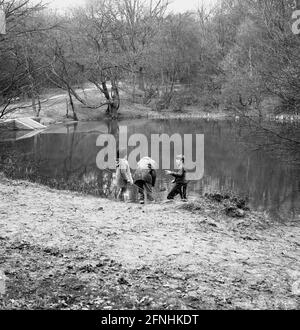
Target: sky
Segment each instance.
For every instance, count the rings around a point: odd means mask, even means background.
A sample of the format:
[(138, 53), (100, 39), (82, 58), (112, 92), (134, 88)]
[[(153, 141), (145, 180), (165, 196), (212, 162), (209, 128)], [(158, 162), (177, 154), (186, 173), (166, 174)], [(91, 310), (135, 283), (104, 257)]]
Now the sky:
[[(184, 11), (197, 9), (199, 5), (203, 2), (204, 6), (209, 8), (211, 5), (217, 2), (217, 0), (169, 0), (172, 2), (169, 8), (173, 11), (176, 12), (184, 12)], [(44, 0), (44, 2), (49, 3), (52, 8), (63, 8), (72, 6), (81, 5), (85, 3), (85, 0)]]

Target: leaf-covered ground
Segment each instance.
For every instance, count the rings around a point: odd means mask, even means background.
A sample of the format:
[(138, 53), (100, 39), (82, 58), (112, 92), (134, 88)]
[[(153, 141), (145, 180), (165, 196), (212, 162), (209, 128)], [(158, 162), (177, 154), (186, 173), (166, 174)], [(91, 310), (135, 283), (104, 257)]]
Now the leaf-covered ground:
[(1, 176), (0, 181), (0, 273), (0, 309), (254, 309), (300, 309), (300, 297), (295, 290), (295, 282), (300, 281), (300, 226), (299, 222), (274, 223), (263, 214), (248, 212), (245, 218), (231, 218), (219, 211), (219, 203), (204, 199), (195, 207), (186, 206), (182, 209), (182, 203), (140, 205), (127, 203), (120, 203), (66, 191), (59, 191), (27, 182), (8, 180)]

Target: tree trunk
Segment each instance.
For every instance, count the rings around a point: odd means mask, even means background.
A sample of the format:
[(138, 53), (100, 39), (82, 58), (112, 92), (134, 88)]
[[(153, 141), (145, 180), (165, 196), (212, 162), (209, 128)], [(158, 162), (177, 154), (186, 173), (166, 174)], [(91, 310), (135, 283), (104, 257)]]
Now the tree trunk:
[(66, 97), (66, 118), (69, 118), (69, 107), (68, 100)]
[(112, 101), (115, 109), (118, 111), (120, 106), (120, 99), (118, 87), (118, 83), (115, 81), (113, 80), (111, 81), (112, 85), (112, 94), (111, 92), (112, 97)]
[(120, 104), (120, 100), (118, 88), (117, 83), (113, 80), (111, 80), (112, 87), (111, 94), (112, 95), (110, 95), (106, 82), (102, 82), (102, 85), (103, 93), (105, 97), (108, 102), (108, 106), (106, 112), (109, 115), (113, 118), (117, 118), (117, 114)]
[(102, 84), (103, 93), (105, 97), (108, 102), (108, 106), (106, 112), (107, 114), (111, 114), (111, 101), (108, 89), (105, 81), (103, 81)]
[(132, 102), (135, 103), (135, 99), (136, 87), (136, 73), (133, 73), (133, 77), (132, 88), (133, 86), (132, 91)]
[(145, 86), (144, 75), (143, 68), (141, 67), (139, 68), (138, 79), (139, 88), (141, 91), (145, 91)]
[(37, 114), (36, 101), (35, 95), (32, 93), (32, 97), (31, 95), (32, 101), (32, 107), (34, 111), (35, 114)]
[(70, 103), (72, 110), (73, 114), (73, 118), (75, 121), (79, 121), (78, 120), (77, 114), (76, 114), (74, 105), (70, 89), (68, 89), (68, 92)]
[(253, 78), (253, 70), (252, 55), (252, 49), (250, 45), (249, 50), (249, 58), (250, 74), (250, 78)]
[(163, 93), (163, 89), (165, 84), (165, 81), (163, 69), (161, 69), (161, 87), (159, 89), (159, 93), (158, 97), (160, 97), (161, 93)]
[(38, 106), (37, 117), (41, 116), (40, 115), (41, 107), (41, 103), (39, 95), (37, 98), (38, 100)]

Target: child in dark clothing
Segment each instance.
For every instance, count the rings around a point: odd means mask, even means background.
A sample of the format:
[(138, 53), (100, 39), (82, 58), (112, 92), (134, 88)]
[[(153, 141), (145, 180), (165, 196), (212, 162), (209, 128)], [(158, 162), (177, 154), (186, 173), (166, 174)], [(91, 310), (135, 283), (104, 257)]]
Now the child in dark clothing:
[(186, 175), (186, 171), (184, 167), (184, 155), (180, 155), (176, 157), (176, 164), (178, 168), (178, 170), (174, 172), (170, 171), (166, 171), (166, 173), (173, 176), (174, 178), (173, 183), (175, 183), (171, 191), (168, 195), (167, 199), (169, 200), (173, 200), (176, 195), (180, 194), (181, 199), (186, 202), (187, 198), (186, 194), (187, 186)]

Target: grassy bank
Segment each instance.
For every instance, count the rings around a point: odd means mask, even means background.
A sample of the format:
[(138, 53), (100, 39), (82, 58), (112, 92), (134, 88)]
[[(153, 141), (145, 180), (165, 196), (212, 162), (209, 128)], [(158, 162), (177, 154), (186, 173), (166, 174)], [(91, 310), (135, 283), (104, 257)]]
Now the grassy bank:
[(295, 309), (300, 307), (300, 297), (293, 292), (293, 285), (299, 278), (299, 249), (300, 227), (298, 223), (287, 223), (283, 225), (274, 223), (263, 214), (246, 211), (242, 218), (225, 213), (221, 202), (207, 197), (185, 205), (180, 202), (142, 206), (134, 204), (120, 203), (67, 191), (58, 191), (32, 183), (8, 180), (1, 175), (0, 184), (0, 269), (5, 276), (5, 291), (0, 297), (0, 309), (186, 309)]

